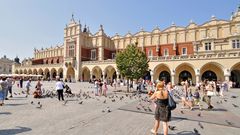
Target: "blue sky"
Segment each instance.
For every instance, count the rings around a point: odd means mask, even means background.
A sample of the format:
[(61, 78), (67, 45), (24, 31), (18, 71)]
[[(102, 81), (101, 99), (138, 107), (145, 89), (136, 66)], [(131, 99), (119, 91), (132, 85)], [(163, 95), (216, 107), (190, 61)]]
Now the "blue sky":
[(141, 27), (145, 30), (150, 31), (157, 26), (162, 30), (170, 26), (172, 22), (179, 26), (184, 26), (188, 25), (191, 19), (198, 24), (201, 24), (209, 20), (213, 14), (218, 18), (221, 19), (229, 20), (231, 13), (236, 10), (239, 3), (240, 5), (240, 0), (160, 0), (0, 0), (0, 57), (6, 55), (11, 59), (18, 55), (21, 60), (26, 57), (33, 57), (33, 51), (34, 47), (39, 49), (54, 46), (57, 44), (63, 43), (63, 30), (65, 26), (69, 21), (73, 12), (76, 20), (80, 20), (83, 25), (85, 24), (90, 27), (90, 32), (95, 33), (99, 29), (99, 25), (102, 24), (107, 35), (112, 36), (116, 33), (124, 35), (129, 31), (132, 33), (136, 33)]

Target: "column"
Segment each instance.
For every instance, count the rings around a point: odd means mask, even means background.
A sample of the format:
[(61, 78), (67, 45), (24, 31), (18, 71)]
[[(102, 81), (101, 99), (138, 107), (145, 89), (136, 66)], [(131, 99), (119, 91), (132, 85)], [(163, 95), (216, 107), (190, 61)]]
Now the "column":
[(93, 82), (92, 74), (92, 71), (90, 71), (90, 78)]
[(151, 69), (150, 73), (151, 77), (151, 81), (153, 84), (154, 80), (153, 75), (154, 75), (153, 71)]
[(200, 82), (200, 75), (196, 75), (196, 84)]
[(171, 81), (172, 85), (175, 84), (175, 69), (172, 69), (171, 72)]
[(117, 83), (119, 79), (119, 71), (116, 72), (117, 78)]
[(225, 75), (224, 78), (225, 76), (225, 81), (227, 81), (228, 83), (229, 79), (229, 75)]
[(171, 81), (172, 85), (175, 84), (175, 74), (172, 74), (171, 77)]
[(105, 72), (103, 70), (102, 73), (103, 77), (102, 78), (104, 82), (105, 80)]

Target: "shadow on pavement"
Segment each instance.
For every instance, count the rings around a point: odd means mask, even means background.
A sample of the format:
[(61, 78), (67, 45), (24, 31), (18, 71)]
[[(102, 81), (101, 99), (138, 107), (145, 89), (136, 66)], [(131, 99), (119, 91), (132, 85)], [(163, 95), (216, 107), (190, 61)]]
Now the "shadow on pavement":
[(18, 128), (10, 129), (6, 129), (0, 130), (0, 135), (15, 135), (20, 133), (27, 132), (33, 130), (31, 128), (25, 127), (15, 126)]
[(9, 115), (13, 113), (7, 112), (0, 112), (0, 115)]
[(27, 103), (22, 103), (24, 104), (5, 104), (5, 106), (16, 106), (27, 105)]

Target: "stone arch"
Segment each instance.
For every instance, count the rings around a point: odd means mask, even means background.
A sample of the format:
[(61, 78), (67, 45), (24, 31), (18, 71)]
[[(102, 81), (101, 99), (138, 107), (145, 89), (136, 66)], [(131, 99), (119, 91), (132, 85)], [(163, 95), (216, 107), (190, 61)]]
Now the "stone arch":
[(37, 69), (33, 69), (33, 74), (36, 75), (38, 74)]
[(56, 61), (57, 65), (59, 62), (59, 57)]
[(95, 66), (92, 70), (92, 78), (95, 79), (101, 79), (102, 77), (102, 70), (99, 66)]
[(27, 69), (24, 69), (23, 73), (26, 74), (27, 74)]
[(204, 79), (204, 76), (203, 76), (205, 72), (210, 71), (214, 72), (217, 76), (217, 80), (219, 80), (223, 81), (224, 79), (224, 72), (223, 68), (224, 69), (222, 65), (216, 62), (211, 62), (204, 64), (200, 69), (200, 73), (201, 79)]
[[(165, 71), (166, 72), (170, 74), (171, 76), (171, 71), (168, 65), (167, 65), (163, 63), (159, 64), (154, 68), (153, 73), (153, 80), (159, 80), (160, 78), (160, 74)], [(171, 81), (171, 78), (170, 79)]]
[(28, 69), (28, 74), (32, 74), (32, 70), (30, 69)]
[(52, 68), (50, 72), (51, 77), (52, 79), (56, 79), (57, 74), (57, 70), (54, 68)]
[(82, 70), (82, 81), (89, 81), (90, 79), (90, 69), (87, 67), (83, 67)]
[(175, 82), (179, 84), (180, 83), (182, 82), (180, 81), (184, 81), (186, 80), (191, 81), (192, 84), (195, 84), (196, 83), (196, 79), (195, 70), (194, 71), (195, 67), (192, 64), (188, 63), (183, 63), (181, 64), (175, 68), (174, 73), (175, 71)]
[(75, 79), (75, 71), (73, 67), (72, 66), (68, 66), (67, 71), (67, 78), (69, 81), (70, 82), (74, 81), (72, 80)]
[(45, 79), (50, 79), (50, 72), (48, 68), (45, 68), (44, 71)]
[(171, 82), (171, 75), (169, 71), (163, 70), (165, 71), (161, 71), (159, 75), (159, 81), (161, 79), (165, 80), (166, 83)]
[(44, 75), (43, 71), (40, 67), (40, 69), (38, 69), (38, 74), (40, 75)]
[(21, 68), (19, 71), (19, 74), (23, 74), (23, 72)]
[(19, 74), (19, 71), (17, 70), (16, 69), (14, 73), (16, 74)]
[(63, 78), (63, 68), (59, 68), (58, 71), (58, 76), (61, 78)]
[(240, 88), (240, 62), (239, 62), (235, 64), (231, 67), (230, 72), (231, 70), (230, 80), (233, 82), (232, 87), (235, 88)]
[(116, 70), (112, 65), (108, 65), (110, 66), (105, 67), (104, 72), (104, 76), (103, 74), (104, 78), (108, 81), (109, 84), (111, 80), (112, 81), (114, 81), (112, 80), (117, 78), (116, 74)]

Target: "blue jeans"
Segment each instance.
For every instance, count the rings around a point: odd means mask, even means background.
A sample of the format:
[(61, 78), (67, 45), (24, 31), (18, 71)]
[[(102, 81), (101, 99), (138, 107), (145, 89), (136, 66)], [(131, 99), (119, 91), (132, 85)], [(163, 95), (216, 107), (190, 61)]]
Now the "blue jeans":
[(5, 100), (6, 99), (8, 95), (8, 89), (3, 89), (4, 95)]
[(4, 96), (4, 91), (2, 89), (0, 92), (0, 101), (3, 101), (5, 99)]

